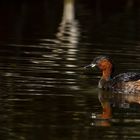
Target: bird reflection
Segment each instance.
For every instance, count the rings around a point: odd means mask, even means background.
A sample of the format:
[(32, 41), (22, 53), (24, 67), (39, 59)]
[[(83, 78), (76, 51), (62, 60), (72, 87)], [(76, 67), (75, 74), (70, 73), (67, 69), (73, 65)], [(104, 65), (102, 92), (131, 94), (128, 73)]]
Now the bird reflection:
[[(106, 126), (111, 126), (114, 121), (116, 121), (113, 119), (120, 119), (118, 118), (113, 117), (115, 114), (116, 109), (121, 110), (131, 111), (135, 111), (139, 108), (135, 108), (138, 106), (136, 105), (140, 106), (140, 96), (139, 94), (135, 95), (131, 94), (128, 95), (124, 94), (111, 93), (106, 91), (100, 90), (98, 92), (98, 98), (100, 102), (102, 108), (102, 112), (101, 114), (91, 113), (91, 117), (92, 121), (90, 124), (92, 126), (103, 126), (108, 127)], [(128, 120), (131, 121), (131, 120), (132, 119)], [(121, 119), (120, 121), (122, 121)], [(124, 120), (125, 122), (125, 119)]]
[(125, 109), (130, 109), (132, 104), (138, 104), (139, 106), (140, 102), (140, 96), (138, 93), (137, 95), (135, 94), (136, 95), (130, 94), (122, 94), (112, 93), (104, 91), (99, 91), (98, 97), (102, 107), (103, 111), (101, 115), (100, 116), (101, 118), (106, 119), (110, 119), (112, 116), (112, 108), (116, 108), (114, 107)]

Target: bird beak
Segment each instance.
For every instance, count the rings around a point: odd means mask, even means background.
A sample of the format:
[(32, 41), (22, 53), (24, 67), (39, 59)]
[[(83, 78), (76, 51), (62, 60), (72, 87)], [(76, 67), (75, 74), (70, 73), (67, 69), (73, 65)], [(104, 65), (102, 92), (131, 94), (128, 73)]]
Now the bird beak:
[(89, 68), (93, 68), (97, 65), (92, 63), (84, 67), (85, 69)]

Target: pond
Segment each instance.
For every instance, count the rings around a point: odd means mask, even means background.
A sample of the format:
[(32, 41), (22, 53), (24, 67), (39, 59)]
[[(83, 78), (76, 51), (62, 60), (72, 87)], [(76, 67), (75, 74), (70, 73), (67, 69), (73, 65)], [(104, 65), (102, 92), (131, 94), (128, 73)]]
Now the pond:
[[(1, 106), (0, 111), (0, 134), (1, 140), (89, 140), (93, 139), (102, 140), (112, 140), (140, 139), (140, 106), (138, 102), (132, 103), (125, 103), (124, 99), (129, 97), (121, 97), (116, 95), (117, 102), (112, 109), (111, 119), (98, 119), (97, 116), (102, 113), (102, 104), (98, 97), (111, 94), (111, 93), (100, 91), (97, 86), (101, 74), (96, 72), (91, 71), (85, 72), (84, 67), (92, 61), (95, 56), (102, 55), (110, 56), (114, 60), (116, 73), (131, 71), (139, 72), (140, 68), (139, 62), (140, 62), (140, 10), (138, 5), (139, 1), (127, 0), (123, 2), (117, 0), (114, 4), (109, 0), (106, 3), (101, 0), (87, 1), (74, 1), (65, 0), (63, 6), (63, 1), (54, 0), (50, 1), (41, 0), (40, 2), (30, 1), (12, 1), (8, 3), (6, 1), (1, 4), (0, 9), (1, 22), (0, 23), (0, 80), (0, 102)], [(108, 97), (105, 97), (105, 103), (109, 102)]]

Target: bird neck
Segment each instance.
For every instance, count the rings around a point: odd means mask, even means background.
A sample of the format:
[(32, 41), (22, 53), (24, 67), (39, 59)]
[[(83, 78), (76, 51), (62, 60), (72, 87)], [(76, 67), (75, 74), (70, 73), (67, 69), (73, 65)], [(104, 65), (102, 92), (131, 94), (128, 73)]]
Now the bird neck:
[(112, 70), (110, 68), (106, 68), (108, 69), (103, 70), (102, 75), (102, 79), (106, 80), (104, 81), (109, 81), (111, 78)]
[(98, 86), (99, 88), (108, 89), (108, 85), (111, 79), (111, 71), (109, 70), (104, 70), (102, 74), (102, 76), (98, 84)]

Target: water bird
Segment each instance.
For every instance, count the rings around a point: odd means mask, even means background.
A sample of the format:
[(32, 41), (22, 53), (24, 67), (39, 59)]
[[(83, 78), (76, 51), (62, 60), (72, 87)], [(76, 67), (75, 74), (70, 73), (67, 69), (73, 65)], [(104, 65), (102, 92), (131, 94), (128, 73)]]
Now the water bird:
[[(134, 72), (128, 72), (119, 74), (115, 76), (114, 75), (114, 64), (111, 58), (107, 56), (102, 55), (95, 57), (92, 62), (92, 63), (84, 67), (85, 69), (92, 68), (92, 70), (93, 70), (97, 69), (101, 71), (102, 75), (98, 83), (98, 88), (102, 89), (98, 96), (104, 112), (97, 117), (103, 119), (107, 119), (111, 118), (112, 114), (112, 111), (111, 104), (110, 100), (114, 101), (112, 103), (114, 104), (118, 103), (122, 106), (123, 105), (126, 109), (126, 104), (129, 108), (129, 103), (136, 103), (140, 104), (140, 73)], [(114, 94), (111, 94), (107, 91), (110, 91)]]
[(100, 89), (112, 91), (112, 92), (117, 93), (131, 94), (140, 93), (140, 73), (134, 72), (130, 72), (122, 73), (113, 77), (114, 70), (114, 66), (113, 62), (111, 58), (107, 56), (102, 55), (100, 56), (95, 57), (91, 64), (90, 64), (86, 66), (85, 65), (85, 69), (90, 68), (95, 69), (95, 68), (99, 69), (102, 73), (102, 75), (98, 83), (98, 86)]

